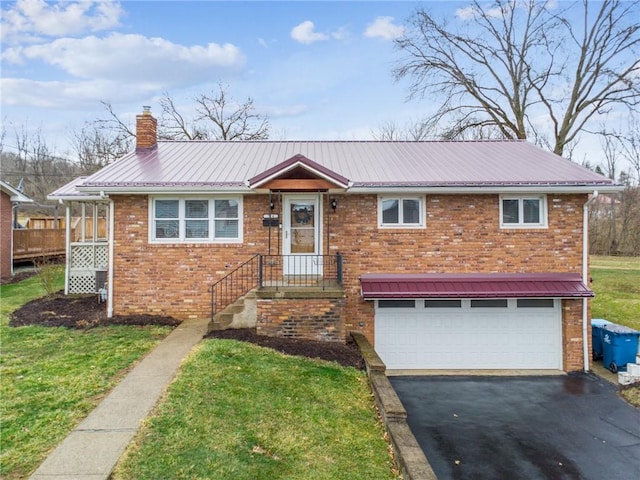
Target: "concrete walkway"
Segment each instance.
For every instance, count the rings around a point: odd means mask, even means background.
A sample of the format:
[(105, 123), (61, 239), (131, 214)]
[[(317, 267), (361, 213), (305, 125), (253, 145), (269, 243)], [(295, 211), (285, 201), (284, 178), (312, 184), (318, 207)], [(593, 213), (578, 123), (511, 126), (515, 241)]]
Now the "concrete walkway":
[(182, 361), (188, 353), (203, 337), (207, 330), (208, 319), (185, 321), (170, 334), (128, 374), (70, 435), (50, 454), (30, 478), (34, 480), (54, 479), (59, 480), (108, 479), (119, 458), (138, 430), (142, 420), (148, 416), (175, 375)]

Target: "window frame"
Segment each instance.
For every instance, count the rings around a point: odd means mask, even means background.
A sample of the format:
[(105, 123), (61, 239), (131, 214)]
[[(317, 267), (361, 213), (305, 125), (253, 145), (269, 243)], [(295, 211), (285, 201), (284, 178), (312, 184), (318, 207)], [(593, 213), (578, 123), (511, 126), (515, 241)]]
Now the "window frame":
[[(547, 198), (545, 194), (539, 195), (500, 195), (499, 200), (499, 216), (500, 228), (505, 229), (533, 229), (548, 228), (548, 217)], [(539, 222), (535, 223), (525, 223), (524, 218), (524, 202), (528, 200), (536, 200), (539, 202), (540, 210), (540, 215)], [(504, 200), (518, 200), (518, 223), (505, 223), (504, 218)]]
[[(379, 195), (377, 204), (378, 212), (378, 228), (385, 229), (422, 229), (426, 228), (426, 203), (424, 195)], [(403, 223), (403, 200), (417, 200), (419, 207), (419, 223)], [(383, 202), (390, 200), (398, 200), (398, 213), (399, 223), (384, 223), (383, 218)]]
[[(158, 244), (216, 244), (239, 243), (243, 243), (243, 197), (236, 195), (194, 196), (172, 196), (158, 195), (156, 196), (149, 196), (149, 204), (148, 208), (149, 220), (148, 237), (149, 243)], [(156, 221), (163, 218), (156, 218), (156, 201), (178, 201), (178, 234), (177, 238), (160, 238), (156, 237)], [(207, 201), (207, 207), (208, 237), (187, 237), (186, 225), (188, 221), (199, 220), (205, 220), (205, 217), (186, 217), (186, 203), (189, 201)], [(237, 218), (224, 218), (216, 217), (215, 204), (216, 200), (230, 200), (238, 202)], [(217, 220), (237, 220), (238, 224), (238, 232), (237, 237), (223, 237), (217, 238), (215, 229)]]

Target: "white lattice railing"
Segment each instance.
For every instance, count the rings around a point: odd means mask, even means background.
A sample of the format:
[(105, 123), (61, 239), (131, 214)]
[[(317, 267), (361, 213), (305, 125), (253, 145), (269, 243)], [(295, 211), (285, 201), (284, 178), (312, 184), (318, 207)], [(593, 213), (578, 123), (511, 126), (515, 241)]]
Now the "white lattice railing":
[(104, 242), (71, 243), (69, 271), (69, 293), (77, 294), (84, 293), (96, 293), (103, 285), (97, 285), (96, 278), (107, 269), (108, 261), (108, 245)]

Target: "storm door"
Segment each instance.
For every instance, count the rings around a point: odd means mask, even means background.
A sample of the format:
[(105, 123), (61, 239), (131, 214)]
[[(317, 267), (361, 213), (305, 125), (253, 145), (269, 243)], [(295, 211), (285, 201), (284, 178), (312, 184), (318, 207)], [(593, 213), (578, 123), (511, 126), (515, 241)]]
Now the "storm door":
[(283, 218), (283, 261), (284, 275), (289, 276), (293, 275), (300, 276), (322, 276), (321, 239), (321, 204), (319, 195), (292, 196), (285, 196)]

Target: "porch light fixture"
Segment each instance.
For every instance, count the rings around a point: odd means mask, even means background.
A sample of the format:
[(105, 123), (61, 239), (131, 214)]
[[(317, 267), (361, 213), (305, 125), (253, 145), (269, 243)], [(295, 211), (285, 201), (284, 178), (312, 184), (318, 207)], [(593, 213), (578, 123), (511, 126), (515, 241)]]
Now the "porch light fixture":
[(334, 197), (334, 199), (332, 199), (330, 204), (332, 209), (333, 209), (335, 213), (335, 211), (337, 207), (337, 201)]

